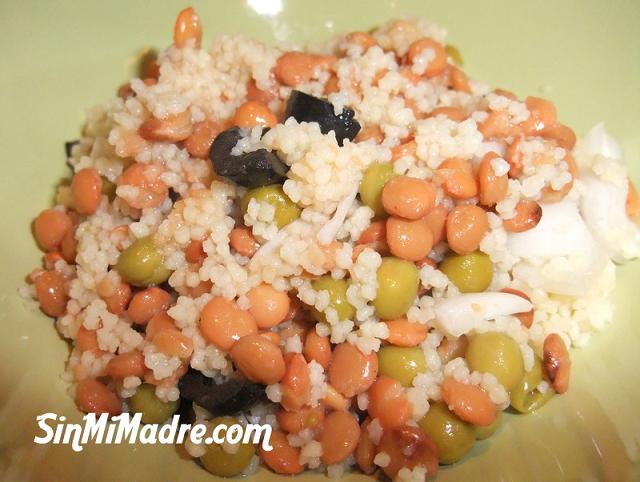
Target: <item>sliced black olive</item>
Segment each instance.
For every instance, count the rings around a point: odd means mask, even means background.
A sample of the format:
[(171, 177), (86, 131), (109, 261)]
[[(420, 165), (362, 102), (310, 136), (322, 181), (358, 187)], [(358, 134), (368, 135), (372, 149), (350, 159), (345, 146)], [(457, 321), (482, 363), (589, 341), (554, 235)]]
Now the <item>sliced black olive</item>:
[(75, 141), (71, 141), (65, 142), (65, 151), (67, 158), (71, 157), (72, 148), (80, 142), (79, 140), (73, 140)]
[(207, 377), (200, 372), (190, 369), (179, 381), (178, 386), (182, 397), (193, 402), (209, 411), (215, 415), (229, 415), (249, 409), (265, 399), (265, 389), (263, 385), (256, 384), (238, 376), (235, 376), (220, 384), (216, 384), (212, 378)]
[(320, 126), (321, 132), (325, 134), (333, 130), (339, 145), (343, 144), (344, 139), (354, 140), (361, 128), (360, 123), (354, 118), (355, 112), (348, 107), (344, 107), (341, 114), (335, 115), (333, 105), (326, 100), (318, 98), (302, 92), (293, 90), (287, 102), (284, 118), (294, 117), (299, 122), (317, 122)]
[(210, 150), (209, 157), (213, 164), (214, 171), (220, 176), (224, 177), (240, 185), (252, 188), (272, 184), (281, 184), (285, 181), (288, 168), (279, 158), (276, 154), (266, 149), (259, 149), (255, 151), (235, 156), (230, 154), (233, 148), (242, 137), (242, 133), (238, 127), (233, 127), (220, 133), (213, 142)]
[(192, 424), (195, 420), (195, 412), (193, 408), (193, 402), (183, 397), (180, 397), (179, 402), (178, 408), (176, 413), (179, 417), (180, 424)]

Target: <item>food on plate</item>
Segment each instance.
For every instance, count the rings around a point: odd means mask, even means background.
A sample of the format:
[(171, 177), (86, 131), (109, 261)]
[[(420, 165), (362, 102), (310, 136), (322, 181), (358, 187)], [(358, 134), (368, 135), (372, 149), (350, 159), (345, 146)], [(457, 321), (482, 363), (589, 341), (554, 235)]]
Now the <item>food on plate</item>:
[(435, 475), (439, 466), (461, 461), (474, 445), (499, 430), (504, 409), (527, 414), (570, 389), (571, 347), (585, 345), (592, 332), (612, 321), (616, 266), (640, 255), (639, 202), (617, 144), (600, 123), (580, 138), (565, 124), (551, 101), (492, 88), (467, 76), (443, 28), (420, 19), (396, 19), (370, 32), (350, 32), (313, 49), (270, 47), (244, 36), (218, 35), (206, 49), (201, 20), (190, 7), (177, 17), (172, 46), (146, 61), (142, 76), (117, 89), (118, 96), (89, 110), (81, 138), (65, 144), (72, 180), (57, 189), (55, 207), (44, 209), (33, 222), (33, 234), (43, 254), (43, 266), (30, 273), (27, 290), (72, 348), (64, 376), (81, 411), (112, 414), (141, 412), (143, 423), (162, 423), (178, 412), (211, 430), (221, 424), (271, 424), (271, 452), (250, 444), (185, 445), (187, 452), (212, 474), (225, 477), (254, 473), (260, 465), (282, 475), (317, 469), (335, 478), (348, 471), (381, 472), (398, 481), (418, 481)]

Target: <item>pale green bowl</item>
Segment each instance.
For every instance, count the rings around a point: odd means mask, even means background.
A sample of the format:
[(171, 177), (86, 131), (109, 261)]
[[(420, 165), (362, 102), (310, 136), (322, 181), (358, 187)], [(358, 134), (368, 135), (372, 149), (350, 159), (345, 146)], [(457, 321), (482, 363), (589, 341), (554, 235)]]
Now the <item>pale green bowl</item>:
[[(80, 418), (60, 378), (69, 349), (56, 333), (50, 319), (28, 308), (16, 293), (27, 273), (41, 261), (30, 232), (30, 221), (52, 201), (54, 183), (69, 172), (64, 163), (63, 142), (77, 137), (84, 108), (109, 98), (130, 73), (136, 54), (146, 46), (164, 47), (170, 42), (175, 14), (186, 5), (180, 2), (104, 1), (91, 0), (55, 2), (4, 0), (0, 6), (1, 57), (0, 78), (0, 159), (4, 168), (0, 183), (3, 206), (0, 242), (3, 272), (0, 281), (0, 477), (7, 481), (174, 481), (215, 480), (191, 461), (183, 460), (172, 446), (92, 446), (77, 454), (66, 446), (34, 446), (35, 415), (52, 411), (76, 421)], [(267, 41), (315, 41), (346, 30), (367, 29), (388, 19), (409, 14), (425, 16), (450, 28), (450, 41), (460, 48), (470, 75), (523, 95), (547, 96), (557, 104), (561, 120), (582, 133), (601, 120), (621, 142), (636, 182), (640, 173), (640, 34), (640, 1), (548, 0), (535, 2), (399, 0), (374, 1), (212, 0), (193, 2), (203, 20), (207, 41), (216, 32), (245, 33)], [(635, 318), (639, 308), (640, 262), (619, 269), (615, 324), (596, 336), (587, 348), (574, 351), (571, 390), (531, 416), (507, 416), (499, 432), (491, 439), (480, 443), (463, 462), (440, 470), (439, 481), (611, 481), (640, 480), (640, 379), (640, 325)], [(253, 480), (277, 480), (277, 476), (264, 471)], [(316, 475), (300, 477), (304, 481), (325, 479)], [(358, 474), (347, 480), (371, 480)]]

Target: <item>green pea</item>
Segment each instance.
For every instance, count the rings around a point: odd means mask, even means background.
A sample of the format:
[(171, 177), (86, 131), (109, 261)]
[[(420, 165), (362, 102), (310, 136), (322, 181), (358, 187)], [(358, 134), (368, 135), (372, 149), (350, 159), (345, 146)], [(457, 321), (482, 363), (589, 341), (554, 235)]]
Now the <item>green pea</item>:
[(493, 272), (493, 264), (488, 255), (479, 251), (476, 251), (465, 255), (451, 255), (444, 259), (440, 265), (440, 269), (453, 283), (462, 293), (477, 292), (485, 291), (489, 286), (492, 280)]
[(427, 367), (423, 350), (417, 347), (384, 346), (378, 352), (378, 371), (379, 375), (385, 375), (398, 380), (404, 387), (410, 387), (415, 376), (426, 371)]
[(116, 269), (124, 280), (135, 286), (143, 287), (160, 284), (168, 279), (172, 272), (163, 265), (164, 261), (162, 256), (155, 246), (153, 240), (152, 235), (139, 239), (126, 249), (121, 252), (116, 265)]
[(243, 197), (241, 201), (241, 211), (246, 214), (250, 200), (255, 199), (261, 202), (265, 202), (275, 207), (275, 220), (277, 225), (280, 229), (300, 217), (301, 210), (284, 192), (281, 185), (268, 185), (249, 190)]
[(376, 216), (383, 216), (385, 213), (381, 198), (383, 188), (386, 183), (396, 175), (393, 169), (393, 165), (389, 163), (373, 163), (365, 171), (359, 187), (359, 192), (362, 202), (373, 210)]
[(506, 334), (497, 332), (487, 332), (473, 336), (470, 340), (466, 353), (466, 357), (470, 370), (492, 373), (509, 392), (515, 388), (524, 375), (524, 368), (521, 351), (517, 343)]
[(486, 439), (490, 437), (495, 433), (497, 429), (500, 424), (502, 415), (502, 411), (497, 411), (497, 415), (496, 418), (492, 424), (487, 426), (476, 426), (475, 430), (476, 440), (482, 440)]
[(542, 366), (537, 356), (531, 371), (525, 373), (518, 385), (511, 391), (511, 406), (520, 413), (527, 414), (532, 412), (538, 409), (548, 402), (554, 396), (554, 391), (550, 385), (545, 393), (540, 392), (537, 387), (543, 379), (543, 373)]
[(417, 423), (423, 432), (431, 438), (439, 449), (439, 461), (443, 464), (450, 464), (459, 460), (470, 451), (474, 444), (476, 439), (475, 431), (473, 426), (461, 420), (454, 414), (442, 403), (435, 403), (430, 406), (428, 413)]
[[(200, 460), (205, 469), (214, 475), (221, 477), (231, 477), (239, 475), (250, 463), (252, 458), (255, 453), (255, 446), (251, 444), (244, 444), (239, 442), (238, 450), (233, 454), (225, 452), (220, 444), (213, 443), (207, 446), (205, 454), (200, 457)], [(232, 417), (220, 417), (212, 419), (209, 425), (212, 433), (216, 426), (223, 424), (228, 428), (238, 422)], [(221, 430), (219, 434), (221, 438), (226, 435), (226, 430)]]
[[(346, 280), (342, 279), (335, 279), (328, 275), (319, 278), (312, 282), (312, 288), (316, 291), (323, 291), (325, 290), (329, 292), (329, 305), (336, 310), (339, 320), (349, 320), (354, 318), (356, 311), (354, 307), (347, 301), (347, 294), (348, 284)], [(312, 314), (317, 321), (325, 322), (326, 318), (324, 314), (312, 308)]]
[(129, 401), (131, 411), (137, 413), (142, 413), (142, 422), (148, 424), (159, 424), (164, 422), (170, 418), (176, 411), (178, 407), (178, 401), (166, 402), (159, 400), (155, 394), (155, 387), (148, 384), (142, 384), (136, 391)]
[(387, 320), (397, 319), (403, 316), (412, 305), (417, 295), (419, 284), (419, 273), (414, 263), (394, 257), (385, 257), (377, 271), (378, 290), (374, 302), (376, 313), (380, 318)]

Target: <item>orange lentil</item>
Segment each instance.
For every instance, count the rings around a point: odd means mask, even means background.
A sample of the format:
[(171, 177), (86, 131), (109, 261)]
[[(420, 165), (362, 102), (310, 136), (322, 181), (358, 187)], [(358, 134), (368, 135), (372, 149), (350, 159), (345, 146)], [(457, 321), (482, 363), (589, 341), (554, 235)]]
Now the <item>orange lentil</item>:
[(406, 219), (415, 220), (424, 217), (435, 204), (435, 192), (431, 183), (425, 180), (404, 176), (396, 176), (387, 182), (384, 186), (382, 193), (382, 203), (385, 209), (389, 214), (398, 216)]
[(191, 43), (196, 48), (200, 48), (202, 36), (202, 26), (198, 15), (192, 7), (189, 7), (182, 10), (178, 15), (175, 23), (173, 39), (174, 39), (174, 45), (179, 48), (183, 48)]
[(344, 411), (335, 411), (326, 416), (324, 429), (319, 440), (322, 446), (322, 452), (321, 459), (324, 464), (335, 464), (341, 462), (354, 452), (357, 446), (360, 436), (360, 427), (356, 419), (351, 413)]
[(204, 338), (209, 342), (221, 349), (227, 351), (239, 340), (245, 336), (257, 334), (258, 328), (255, 320), (249, 311), (240, 309), (234, 302), (221, 297), (215, 297), (207, 303), (202, 311), (199, 323), (200, 329)]
[(558, 123), (544, 127), (538, 134), (546, 139), (554, 140), (561, 147), (567, 150), (571, 151), (576, 143), (576, 134), (572, 129), (565, 125)]
[(414, 41), (409, 47), (407, 54), (407, 60), (412, 64), (416, 58), (424, 49), (432, 49), (434, 53), (434, 58), (429, 63), (424, 73), (427, 78), (431, 78), (443, 74), (447, 67), (447, 55), (444, 47), (439, 43), (430, 38), (426, 37)]
[(410, 140), (392, 148), (391, 150), (392, 158), (392, 162), (402, 157), (406, 156), (410, 156), (415, 157), (417, 146), (416, 141)]
[(316, 69), (328, 70), (332, 67), (336, 60), (335, 56), (313, 54), (309, 53), (295, 51), (291, 51), (285, 53), (277, 59), (274, 69), (274, 73), (277, 79), (283, 84), (289, 86), (293, 86), (311, 80)]
[(356, 44), (362, 48), (363, 53), (373, 46), (377, 45), (376, 41), (372, 35), (368, 33), (359, 31), (355, 31), (350, 33), (345, 36), (345, 42)]
[[(534, 319), (534, 308), (527, 312), (519, 313), (514, 314), (519, 320), (524, 327), (530, 328), (533, 323)], [(501, 292), (512, 294), (521, 297), (530, 302), (531, 302), (530, 297), (523, 292), (519, 290), (511, 288), (502, 288)]]
[(427, 476), (434, 476), (438, 470), (438, 449), (433, 440), (429, 437), (416, 426), (405, 425), (389, 430), (385, 430), (378, 446), (378, 451), (388, 453), (391, 462), (381, 469), (390, 479), (394, 479), (401, 468), (413, 469), (417, 466), (421, 466), (427, 469)]
[(133, 351), (116, 355), (115, 357), (111, 359), (107, 365), (106, 370), (107, 375), (115, 379), (121, 379), (130, 376), (142, 377), (145, 372), (144, 357), (141, 351), (137, 350), (133, 350)]
[(356, 347), (347, 342), (339, 343), (334, 349), (331, 362), (328, 372), (328, 379), (332, 386), (341, 394), (349, 398), (368, 390), (375, 380), (378, 370), (378, 361), (375, 351), (366, 356)]
[(64, 212), (52, 209), (48, 209), (41, 212), (35, 220), (33, 224), (34, 236), (40, 248), (44, 251), (54, 251), (58, 250), (66, 233), (72, 228), (73, 224), (69, 216)]
[(80, 410), (86, 413), (95, 413), (97, 414), (106, 413), (112, 416), (120, 414), (122, 410), (122, 406), (120, 401), (116, 394), (99, 381), (93, 378), (87, 378), (78, 382), (76, 389), (76, 402)]
[(547, 127), (553, 126), (556, 122), (556, 110), (554, 104), (547, 100), (536, 97), (527, 97), (525, 102), (526, 106), (530, 113), (529, 118), (522, 122), (520, 125), (525, 135), (533, 136), (542, 131)]
[(48, 315), (54, 317), (62, 316), (65, 312), (68, 298), (65, 292), (65, 279), (61, 274), (55, 271), (44, 271), (36, 277), (34, 282), (38, 301), (43, 312)]
[(247, 294), (250, 304), (249, 310), (256, 322), (258, 327), (264, 329), (273, 327), (284, 321), (289, 311), (290, 305), (290, 298), (286, 292), (278, 291), (270, 285), (264, 283), (251, 289)]
[(444, 205), (437, 205), (432, 208), (424, 218), (431, 231), (433, 240), (433, 245), (435, 246), (445, 239), (446, 233), (446, 221), (449, 211)]
[(266, 104), (256, 101), (247, 101), (239, 106), (235, 113), (232, 121), (233, 125), (243, 128), (252, 128), (256, 126), (273, 127), (277, 122), (277, 118), (271, 111)]
[(386, 225), (387, 241), (391, 254), (399, 258), (411, 261), (417, 261), (422, 259), (428, 255), (433, 246), (433, 236), (428, 223), (424, 218), (415, 220), (408, 220), (394, 216), (388, 218)]
[(299, 463), (299, 457), (300, 449), (290, 445), (285, 434), (278, 430), (272, 432), (270, 439), (270, 445), (274, 448), (270, 451), (266, 451), (260, 448), (260, 456), (262, 460), (270, 469), (279, 474), (286, 475), (291, 475), (303, 472), (305, 467)]
[(90, 351), (96, 353), (100, 352), (97, 336), (97, 330), (90, 330), (81, 325), (78, 330), (76, 336), (75, 343), (76, 341), (76, 346), (81, 352)]
[(255, 81), (252, 77), (247, 84), (247, 100), (260, 102), (264, 104), (269, 104), (273, 100), (278, 99), (277, 86), (274, 82), (270, 89), (266, 91), (258, 88)]
[(72, 203), (74, 208), (78, 213), (87, 215), (95, 212), (100, 204), (102, 185), (102, 180), (97, 170), (90, 168), (85, 168), (75, 173), (72, 179), (71, 186)]
[(214, 140), (223, 129), (222, 123), (214, 121), (202, 121), (194, 124), (191, 134), (184, 140), (184, 146), (192, 157), (195, 157), (203, 159), (208, 159), (211, 146)]
[(450, 70), (450, 83), (453, 90), (466, 93), (471, 94), (471, 89), (468, 77), (462, 70), (456, 67), (452, 67)]
[(149, 321), (146, 326), (145, 333), (145, 338), (148, 340), (153, 340), (154, 337), (161, 332), (166, 330), (173, 331), (178, 331), (174, 321), (166, 312), (160, 312), (152, 317)]
[(474, 205), (458, 205), (449, 214), (447, 218), (446, 227), (447, 242), (452, 250), (459, 254), (468, 254), (478, 249), (480, 242), (489, 229), (487, 214), (482, 208)]
[(453, 412), (461, 419), (477, 426), (487, 426), (492, 424), (495, 420), (497, 416), (497, 411), (495, 406), (486, 392), (477, 386), (460, 382), (452, 378), (446, 378), (441, 386), (441, 391), (443, 400)]
[(141, 163), (134, 163), (126, 169), (117, 182), (118, 187), (123, 186), (132, 186), (138, 189), (137, 195), (132, 196), (128, 196), (124, 199), (130, 206), (139, 209), (155, 207), (159, 206), (168, 196), (168, 186), (160, 179), (163, 169), (161, 166)]
[(499, 157), (497, 153), (493, 152), (488, 152), (483, 158), (479, 166), (477, 175), (478, 177), (480, 203), (486, 206), (492, 206), (501, 201), (506, 197), (508, 189), (508, 174), (496, 175), (491, 162), (492, 160)]
[(473, 173), (471, 164), (467, 161), (455, 158), (449, 158), (442, 162), (438, 168), (434, 172), (434, 181), (442, 184), (446, 192), (455, 199), (468, 199), (477, 195), (478, 191), (478, 185)]
[(398, 346), (409, 347), (416, 346), (423, 342), (426, 338), (428, 333), (427, 326), (417, 323), (408, 321), (406, 318), (401, 318), (396, 320), (390, 320), (385, 322), (388, 328), (389, 334), (386, 340), (390, 344)]
[(155, 315), (168, 309), (172, 301), (171, 295), (166, 291), (158, 287), (151, 287), (138, 292), (132, 298), (129, 304), (128, 311), (129, 318), (136, 324), (145, 325)]
[(77, 242), (75, 236), (75, 228), (70, 228), (64, 235), (60, 246), (62, 255), (66, 262), (71, 264), (75, 262), (75, 260), (77, 253)]
[(309, 403), (311, 386), (309, 368), (303, 355), (299, 353), (287, 353), (284, 357), (286, 369), (285, 373), (280, 382), (282, 393), (281, 405), (287, 410), (299, 410)]
[(401, 426), (410, 418), (412, 411), (412, 407), (400, 382), (390, 377), (384, 376), (380, 376), (371, 387), (368, 392), (369, 398), (369, 404), (368, 408), (369, 414), (372, 418), (377, 418), (384, 429), (389, 429)]
[(194, 349), (192, 340), (177, 330), (162, 330), (156, 334), (152, 339), (152, 343), (156, 346), (159, 351), (169, 356), (174, 356), (182, 359), (186, 359), (190, 357)]
[(537, 226), (542, 216), (542, 208), (537, 202), (530, 200), (520, 200), (515, 207), (516, 213), (512, 218), (503, 220), (503, 226), (506, 231), (516, 233), (527, 231)]
[(443, 115), (452, 120), (456, 122), (461, 122), (467, 119), (468, 115), (462, 108), (456, 107), (439, 107), (432, 110), (428, 115), (428, 117), (435, 117), (441, 115)]
[(628, 217), (633, 220), (637, 220), (640, 216), (640, 199), (637, 190), (629, 178), (627, 181), (628, 187), (628, 191), (626, 199), (625, 207), (626, 211)]
[(232, 230), (230, 234), (230, 247), (242, 256), (252, 257), (259, 248), (260, 245), (253, 236), (251, 228), (242, 226), (243, 227), (237, 227)]
[(367, 429), (372, 420), (368, 416), (362, 424), (360, 430), (360, 435), (355, 452), (355, 456), (356, 462), (361, 471), (366, 474), (371, 474), (377, 469), (373, 461), (376, 455), (376, 447), (370, 437)]
[(298, 410), (291, 411), (280, 409), (276, 414), (276, 418), (281, 429), (288, 433), (298, 433), (303, 430), (307, 429), (311, 429), (315, 431), (319, 431), (323, 428), (325, 416), (325, 408), (321, 405), (314, 407), (304, 407)]
[(315, 361), (321, 365), (326, 371), (330, 365), (332, 355), (331, 346), (328, 336), (321, 336), (317, 334), (315, 329), (311, 329), (306, 335), (304, 343), (304, 356), (308, 362)]
[(241, 337), (232, 347), (230, 353), (231, 358), (236, 367), (245, 377), (255, 382), (266, 384), (271, 384), (279, 382), (286, 375), (286, 365), (280, 348), (272, 343), (264, 337), (258, 334), (252, 334)]
[(161, 119), (154, 117), (150, 117), (143, 122), (138, 130), (138, 134), (144, 139), (149, 141), (176, 142), (182, 141), (188, 138), (193, 133), (193, 128), (190, 110), (185, 111), (177, 114), (171, 114)]
[(547, 378), (551, 383), (555, 391), (560, 394), (564, 393), (568, 390), (571, 367), (570, 357), (566, 345), (561, 337), (557, 333), (552, 333), (546, 337), (543, 343), (543, 369)]

